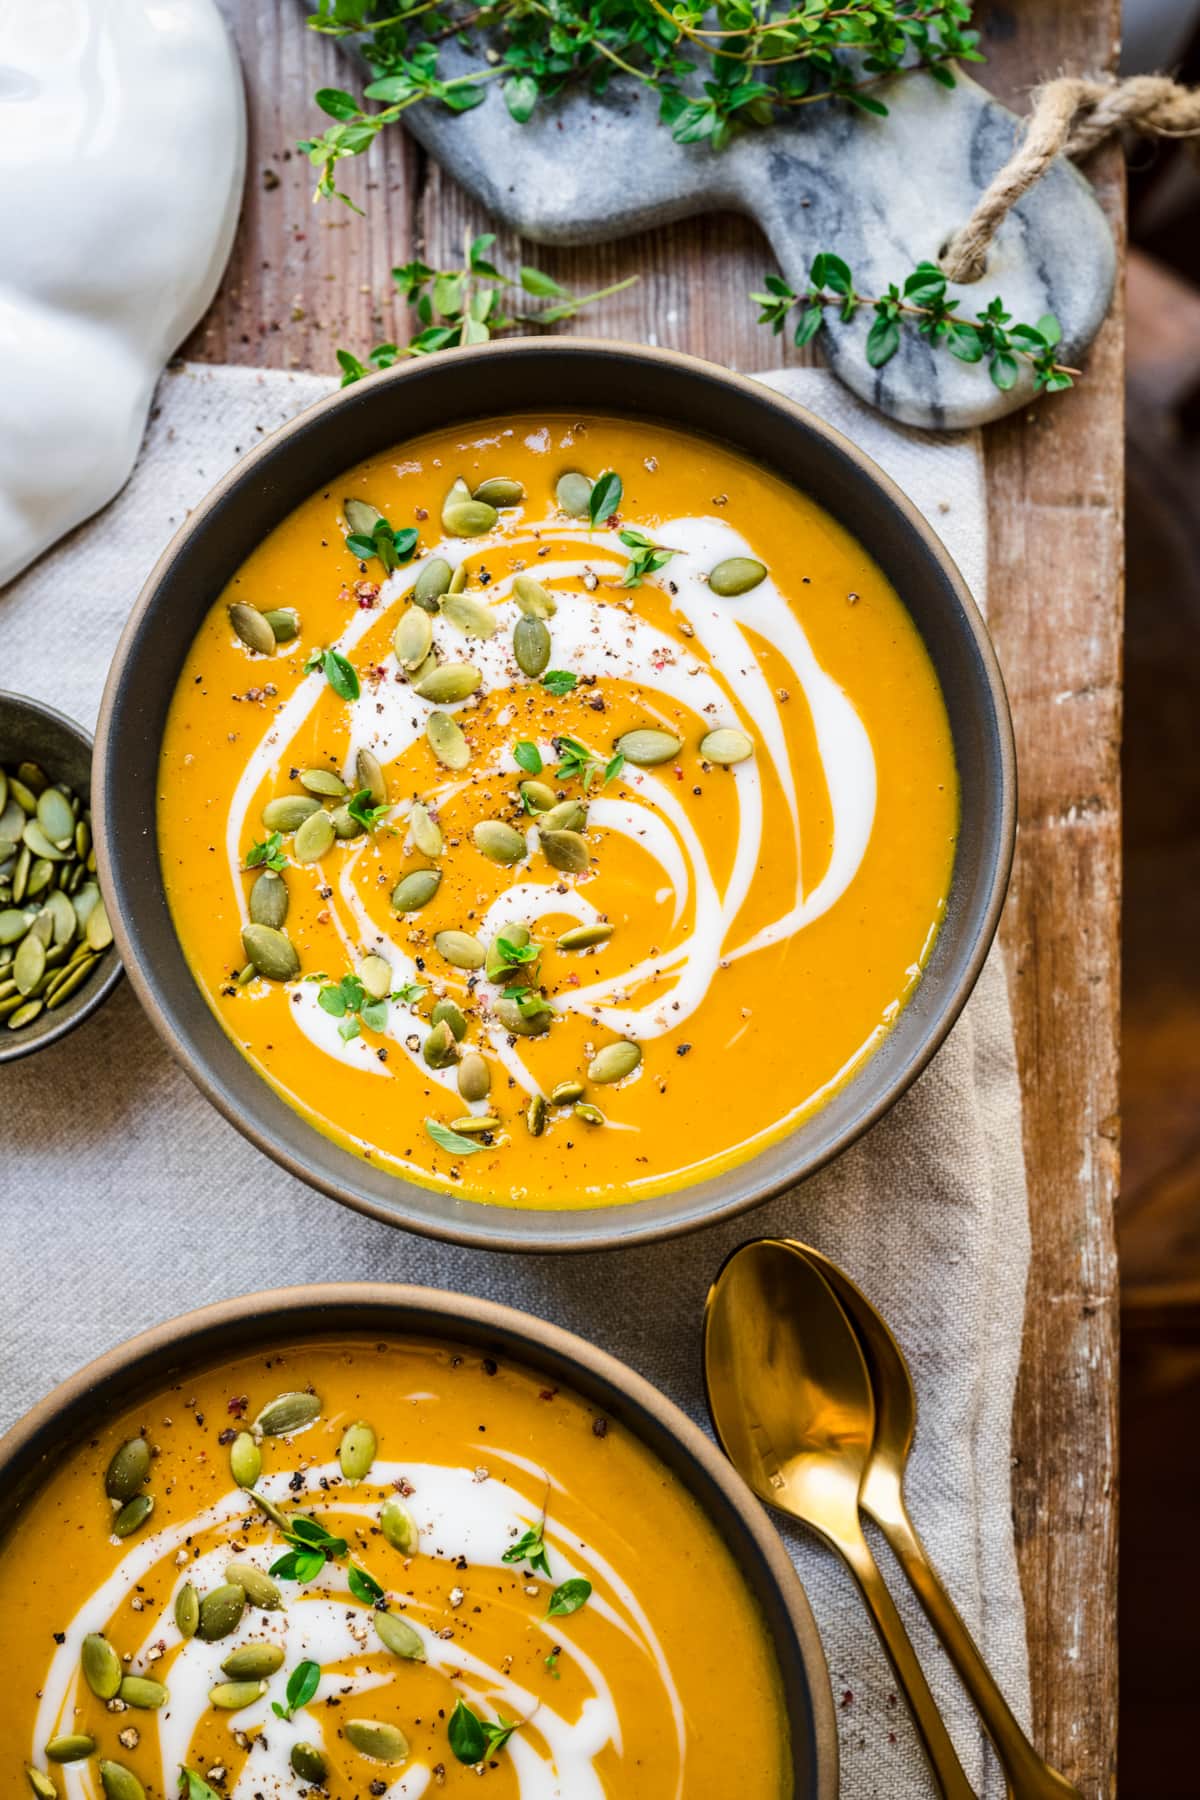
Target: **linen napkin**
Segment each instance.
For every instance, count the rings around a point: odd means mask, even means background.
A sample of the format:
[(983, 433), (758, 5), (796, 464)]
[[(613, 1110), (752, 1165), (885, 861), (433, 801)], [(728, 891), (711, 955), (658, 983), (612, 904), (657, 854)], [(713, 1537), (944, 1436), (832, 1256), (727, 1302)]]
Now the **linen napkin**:
[[(201, 1304), (262, 1287), (328, 1279), (416, 1281), (498, 1299), (551, 1319), (626, 1359), (705, 1425), (698, 1328), (707, 1285), (727, 1251), (752, 1234), (792, 1235), (814, 1243), (844, 1266), (888, 1318), (912, 1366), (921, 1412), (909, 1491), (912, 1513), (946, 1582), (1019, 1716), (1028, 1716), (1027, 1654), (1010, 1514), (1011, 1418), (1029, 1252), (1019, 1098), (1003, 964), (994, 951), (961, 1020), (921, 1081), (865, 1139), (800, 1189), (746, 1217), (663, 1244), (574, 1258), (495, 1255), (425, 1240), (343, 1210), (276, 1167), (222, 1119), (173, 1063), (124, 982), (98, 1014), (60, 1044), (0, 1071), (0, 1429), (83, 1362), (145, 1326)], [(240, 454), (334, 385), (316, 376), (185, 365), (164, 374), (140, 459), (122, 495), (0, 595), (0, 685), (42, 697), (92, 727), (111, 653), (136, 593), (172, 530)], [(903, 1705), (849, 1578), (822, 1546), (784, 1526), (825, 1642), (839, 1723), (846, 1800), (907, 1800), (933, 1791)], [(883, 420), (821, 370), (791, 370), (765, 378), (851, 436), (899, 482), (940, 533), (980, 601), (985, 597), (986, 515), (979, 444), (974, 433), (933, 439)], [(882, 1564), (976, 1791), (999, 1800), (1004, 1788), (968, 1704), (899, 1573), (876, 1536)]]

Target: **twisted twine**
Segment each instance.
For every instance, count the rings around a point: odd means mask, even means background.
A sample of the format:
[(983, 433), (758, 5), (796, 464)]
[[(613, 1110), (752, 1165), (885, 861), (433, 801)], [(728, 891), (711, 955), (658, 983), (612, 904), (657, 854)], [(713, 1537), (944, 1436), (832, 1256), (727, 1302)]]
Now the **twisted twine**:
[(1062, 153), (1076, 160), (1085, 157), (1124, 127), (1157, 137), (1184, 138), (1200, 135), (1200, 91), (1190, 91), (1163, 75), (1141, 75), (1117, 82), (1067, 76), (1051, 81), (1036, 91), (1033, 110), (1021, 145), (984, 191), (968, 221), (955, 232), (940, 257), (940, 265), (949, 280), (958, 284), (977, 280), (984, 272), (988, 249), (1008, 212), (1045, 172), (1056, 155)]

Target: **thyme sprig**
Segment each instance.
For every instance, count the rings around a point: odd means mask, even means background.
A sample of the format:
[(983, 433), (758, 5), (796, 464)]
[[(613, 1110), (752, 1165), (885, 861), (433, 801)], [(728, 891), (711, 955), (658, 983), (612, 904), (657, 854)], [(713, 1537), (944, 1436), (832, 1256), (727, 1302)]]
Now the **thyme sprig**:
[(761, 308), (758, 321), (780, 334), (794, 312), (798, 312), (793, 341), (800, 347), (812, 340), (824, 324), (827, 308), (834, 308), (842, 321), (849, 322), (861, 308), (871, 308), (876, 315), (866, 338), (865, 355), (870, 367), (882, 368), (900, 349), (904, 329), (912, 329), (969, 365), (985, 362), (993, 384), (1003, 392), (1015, 386), (1023, 362), (1032, 369), (1035, 391), (1055, 392), (1071, 387), (1079, 371), (1059, 362), (1056, 353), (1062, 335), (1058, 319), (1048, 312), (1034, 324), (1016, 323), (998, 296), (969, 320), (958, 315), (959, 298), (947, 295), (947, 279), (936, 263), (923, 262), (899, 285), (892, 282), (882, 296), (870, 296), (858, 291), (848, 264), (836, 254), (821, 251), (811, 263), (808, 288), (798, 294), (781, 276), (767, 275), (764, 290), (749, 295)]

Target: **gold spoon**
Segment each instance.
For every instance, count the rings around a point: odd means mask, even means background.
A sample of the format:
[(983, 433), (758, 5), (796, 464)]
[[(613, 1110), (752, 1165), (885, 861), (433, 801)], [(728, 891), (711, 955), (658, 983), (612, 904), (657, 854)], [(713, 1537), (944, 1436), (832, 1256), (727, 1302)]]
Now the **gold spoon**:
[(1025, 1736), (931, 1562), (909, 1516), (902, 1486), (916, 1426), (916, 1397), (908, 1365), (888, 1326), (869, 1300), (838, 1267), (813, 1248), (792, 1242), (787, 1247), (803, 1256), (825, 1280), (847, 1316), (866, 1363), (874, 1400), (874, 1438), (859, 1494), (859, 1506), (877, 1522), (981, 1717), (1015, 1800), (1080, 1800), (1078, 1790), (1041, 1758)]
[(859, 1491), (874, 1437), (874, 1406), (866, 1363), (845, 1313), (825, 1280), (796, 1248), (783, 1241), (765, 1240), (748, 1244), (728, 1257), (709, 1294), (705, 1318), (705, 1370), (710, 1411), (721, 1443), (739, 1473), (763, 1500), (811, 1528), (841, 1555), (858, 1585), (908, 1705), (939, 1791), (948, 1800), (972, 1800), (972, 1791), (910, 1641), (864, 1536), (859, 1513)]

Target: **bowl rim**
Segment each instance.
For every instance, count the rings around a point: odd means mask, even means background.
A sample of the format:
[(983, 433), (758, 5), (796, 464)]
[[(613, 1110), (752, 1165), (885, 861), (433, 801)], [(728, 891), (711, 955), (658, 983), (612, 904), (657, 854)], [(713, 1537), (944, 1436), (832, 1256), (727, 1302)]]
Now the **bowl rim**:
[[(760, 381), (687, 353), (612, 339), (519, 336), (448, 350), (403, 362), (317, 400), (268, 435), (229, 469), (185, 517), (152, 568), (126, 620), (110, 666), (99, 713), (92, 779), (92, 813), (102, 850), (100, 878), (121, 957), (137, 996), (169, 1050), (208, 1099), (249, 1141), (305, 1184), (379, 1222), (470, 1248), (568, 1254), (650, 1243), (738, 1216), (777, 1197), (829, 1164), (862, 1137), (916, 1081), (945, 1041), (973, 990), (994, 939), (1007, 893), (1016, 836), (1016, 753), (1007, 691), (986, 623), (958, 567), (930, 524), (890, 476), (850, 439), (807, 408)], [(480, 419), (488, 416), (486, 369), (491, 363), (534, 356), (562, 360), (595, 358), (673, 371), (693, 380), (723, 385), (820, 441), (832, 459), (851, 464), (859, 479), (873, 486), (921, 545), (954, 597), (990, 703), (995, 739), (998, 851), (970, 953), (943, 992), (938, 1013), (921, 1042), (835, 1138), (773, 1174), (758, 1177), (751, 1191), (724, 1197), (699, 1212), (687, 1210), (686, 1196), (707, 1181), (733, 1181), (792, 1132), (737, 1165), (632, 1202), (584, 1208), (534, 1209), (459, 1200), (446, 1190), (397, 1178), (399, 1185), (459, 1205), (461, 1217), (399, 1209), (314, 1166), (267, 1125), (227, 1096), (203, 1055), (174, 1028), (158, 982), (127, 929), (108, 805), (113, 726), (127, 665), (160, 587), (197, 533), (236, 488), (252, 482), (283, 446), (353, 407), (363, 388), (380, 395), (446, 368), (480, 368)], [(292, 1106), (303, 1132), (351, 1155)], [(638, 1216), (641, 1209), (667, 1197), (677, 1204), (663, 1217)], [(711, 435), (753, 462), (754, 458), (716, 426)], [(273, 1092), (265, 1078), (247, 1063), (247, 1078)], [(801, 1129), (820, 1112), (796, 1122)]]
[[(712, 1439), (654, 1384), (616, 1356), (571, 1331), (507, 1304), (457, 1292), (411, 1284), (369, 1281), (320, 1283), (254, 1291), (193, 1309), (147, 1328), (108, 1349), (65, 1378), (0, 1436), (0, 1482), (8, 1492), (13, 1474), (36, 1493), (50, 1455), (64, 1444), (65, 1423), (87, 1400), (112, 1387), (129, 1396), (153, 1385), (153, 1362), (168, 1356), (170, 1372), (216, 1360), (215, 1339), (233, 1334), (229, 1355), (249, 1349), (251, 1338), (236, 1341), (239, 1330), (251, 1326), (253, 1341), (287, 1339), (289, 1322), (299, 1314), (308, 1317), (297, 1329), (298, 1340), (356, 1330), (351, 1314), (397, 1313), (396, 1335), (463, 1341), (462, 1329), (518, 1343), (515, 1360), (550, 1369), (572, 1387), (576, 1379), (612, 1393), (650, 1421), (717, 1490), (751, 1540), (795, 1640), (810, 1708), (811, 1787), (796, 1791), (796, 1800), (835, 1800), (839, 1790), (838, 1736), (830, 1673), (811, 1604), (792, 1559), (763, 1507)], [(714, 1529), (717, 1523), (702, 1495), (688, 1482), (683, 1483)], [(779, 1632), (764, 1615), (762, 1631), (778, 1657)], [(326, 1325), (311, 1316), (323, 1310), (339, 1315)], [(762, 1606), (753, 1580), (743, 1575), (751, 1599)], [(797, 1721), (784, 1696), (784, 1712), (794, 1733)], [(662, 1462), (661, 1452), (643, 1435), (646, 1448)], [(364, 1317), (363, 1332), (382, 1329)]]
[[(87, 1019), (109, 997), (124, 972), (123, 959), (119, 952), (112, 956), (110, 968), (95, 983), (88, 983), (79, 990), (80, 1004), (73, 1008), (68, 1004), (53, 1022), (43, 1013), (44, 1028), (31, 1038), (0, 1032), (0, 1065), (15, 1063), (61, 1040)], [(86, 728), (61, 710), (38, 698), (12, 690), (0, 688), (0, 713), (10, 708), (30, 713), (77, 742), (86, 752), (94, 773), (95, 739)]]

